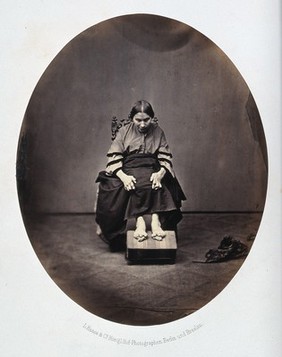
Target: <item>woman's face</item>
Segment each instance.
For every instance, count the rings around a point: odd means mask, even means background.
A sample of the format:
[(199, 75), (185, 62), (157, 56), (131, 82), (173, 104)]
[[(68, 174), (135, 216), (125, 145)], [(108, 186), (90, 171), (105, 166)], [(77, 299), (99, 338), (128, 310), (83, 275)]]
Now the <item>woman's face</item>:
[(146, 133), (149, 129), (152, 123), (152, 119), (149, 115), (145, 113), (140, 112), (136, 114), (135, 115), (133, 118), (133, 122), (136, 126), (139, 132), (144, 133)]

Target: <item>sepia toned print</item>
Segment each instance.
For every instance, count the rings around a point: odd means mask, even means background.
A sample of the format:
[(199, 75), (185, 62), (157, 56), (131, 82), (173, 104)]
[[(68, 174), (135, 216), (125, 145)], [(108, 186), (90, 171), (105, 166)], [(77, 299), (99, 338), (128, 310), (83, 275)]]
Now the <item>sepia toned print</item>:
[[(19, 141), (17, 168), (18, 193), (24, 222), (32, 245), (41, 262), (56, 284), (73, 300), (92, 313), (112, 321), (132, 325), (150, 325), (166, 323), (187, 316), (205, 305), (225, 287), (237, 272), (251, 248), (258, 229), (264, 206), (267, 181), (267, 151), (262, 125), (254, 99), (241, 75), (220, 49), (202, 34), (185, 24), (155, 15), (129, 15), (112, 19), (91, 27), (73, 39), (57, 56), (48, 67), (35, 88), (26, 111)], [(128, 264), (124, 251), (114, 252), (97, 236), (95, 201), (97, 189), (96, 179), (99, 172), (105, 169), (107, 153), (111, 144), (111, 123), (114, 116), (120, 119), (126, 119), (130, 106), (142, 97), (152, 104), (160, 126), (164, 131), (173, 156), (173, 166), (186, 198), (182, 205), (182, 219), (177, 228), (177, 248), (175, 264)], [(218, 258), (211, 259), (211, 249)], [(127, 230), (135, 228), (130, 221)]]

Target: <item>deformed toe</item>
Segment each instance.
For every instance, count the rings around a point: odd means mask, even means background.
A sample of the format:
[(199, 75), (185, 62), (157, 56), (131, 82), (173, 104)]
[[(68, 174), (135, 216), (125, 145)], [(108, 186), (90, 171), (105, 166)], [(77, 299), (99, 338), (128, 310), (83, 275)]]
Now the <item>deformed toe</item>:
[(147, 233), (145, 232), (135, 232), (133, 236), (135, 236), (133, 237), (139, 241), (141, 241), (147, 239)]
[(158, 235), (152, 235), (152, 239), (156, 240), (157, 241), (162, 241), (163, 239), (164, 238)]
[(138, 237), (138, 242), (142, 242), (147, 239), (147, 236), (143, 236), (139, 238)]

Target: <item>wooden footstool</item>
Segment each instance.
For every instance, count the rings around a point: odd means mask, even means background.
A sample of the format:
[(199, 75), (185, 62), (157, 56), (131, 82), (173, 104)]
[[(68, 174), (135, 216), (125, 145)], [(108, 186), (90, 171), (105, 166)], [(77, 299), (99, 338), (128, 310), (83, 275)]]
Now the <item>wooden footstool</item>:
[(177, 244), (175, 235), (175, 231), (166, 231), (166, 237), (161, 241), (157, 241), (151, 238), (151, 232), (148, 232), (148, 239), (142, 242), (139, 242), (133, 237), (134, 231), (130, 229), (127, 233), (127, 237), (126, 258), (129, 264), (164, 264), (166, 263), (170, 264), (174, 264), (176, 259)]

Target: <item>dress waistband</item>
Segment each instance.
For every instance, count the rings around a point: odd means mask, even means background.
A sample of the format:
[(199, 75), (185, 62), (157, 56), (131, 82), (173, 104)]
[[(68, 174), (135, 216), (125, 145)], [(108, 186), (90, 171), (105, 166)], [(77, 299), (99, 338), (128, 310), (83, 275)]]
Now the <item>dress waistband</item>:
[(157, 156), (153, 154), (137, 153), (132, 153), (126, 156), (125, 155), (123, 162), (123, 166), (127, 168), (147, 167), (157, 168), (159, 165), (157, 158)]

